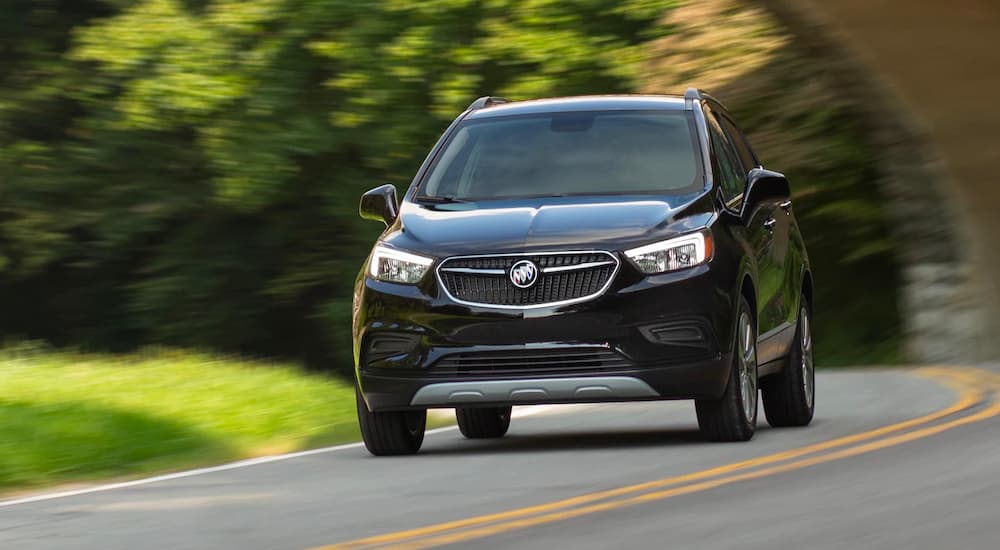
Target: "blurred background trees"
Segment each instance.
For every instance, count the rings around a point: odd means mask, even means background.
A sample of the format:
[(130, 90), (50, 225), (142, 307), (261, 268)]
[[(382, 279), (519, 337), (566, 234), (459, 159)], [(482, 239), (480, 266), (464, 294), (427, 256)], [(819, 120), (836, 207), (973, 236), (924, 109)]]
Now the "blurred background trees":
[(378, 228), (356, 219), (357, 195), (367, 188), (387, 180), (405, 187), (427, 150), (450, 120), (478, 95), (497, 92), (516, 98), (633, 90), (641, 65), (643, 43), (668, 30), (657, 24), (673, 3), (665, 0), (602, 1), (506, 0), (353, 1), (349, 0), (12, 0), (0, 7), (0, 202), (0, 330), (5, 338), (37, 338), (86, 348), (124, 350), (150, 342), (303, 358), (315, 366), (349, 368), (349, 313), (352, 282)]
[[(123, 351), (153, 343), (305, 360), (312, 367), (345, 371), (350, 368), (349, 314), (353, 281), (379, 227), (356, 217), (358, 194), (388, 180), (402, 190), (444, 127), (478, 95), (499, 94), (515, 99), (590, 93), (679, 92), (689, 83), (705, 87), (729, 104), (768, 164), (789, 174), (816, 271), (822, 364), (898, 361), (897, 271), (877, 189), (878, 163), (856, 111), (825, 82), (822, 66), (793, 51), (781, 28), (751, 3), (733, 1), (609, 0), (6, 0), (0, 12), (0, 340), (37, 339), (82, 349)], [(870, 274), (863, 286), (854, 283), (858, 271)]]

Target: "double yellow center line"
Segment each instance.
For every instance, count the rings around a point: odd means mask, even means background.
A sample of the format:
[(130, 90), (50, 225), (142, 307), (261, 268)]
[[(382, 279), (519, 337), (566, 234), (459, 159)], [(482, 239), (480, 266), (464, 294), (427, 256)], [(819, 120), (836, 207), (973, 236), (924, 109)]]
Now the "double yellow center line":
[[(924, 416), (863, 432), (701, 471), (578, 496), (553, 502), (340, 543), (317, 550), (334, 550), (372, 548), (395, 548), (418, 549), (462, 542), (516, 530), (697, 492), (744, 481), (760, 478), (866, 453), (937, 434), (953, 428), (987, 419), (1000, 414), (1000, 400), (995, 400), (988, 406), (974, 412), (969, 410), (984, 403), (988, 395), (1000, 389), (1000, 375), (985, 370), (965, 368), (925, 368), (914, 371), (919, 375), (936, 380), (956, 390), (957, 400), (950, 406)], [(956, 418), (938, 422), (952, 416)]]

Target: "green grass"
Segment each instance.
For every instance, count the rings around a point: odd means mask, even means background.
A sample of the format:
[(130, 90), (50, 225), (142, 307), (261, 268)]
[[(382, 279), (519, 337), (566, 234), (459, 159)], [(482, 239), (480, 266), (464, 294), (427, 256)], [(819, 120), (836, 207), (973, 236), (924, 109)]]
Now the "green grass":
[(137, 475), (355, 440), (359, 439), (354, 407), (353, 387), (347, 382), (305, 373), (292, 365), (278, 365), (223, 356), (153, 349), (131, 355), (104, 355), (43, 351), (23, 347), (0, 350), (0, 491), (96, 478)]

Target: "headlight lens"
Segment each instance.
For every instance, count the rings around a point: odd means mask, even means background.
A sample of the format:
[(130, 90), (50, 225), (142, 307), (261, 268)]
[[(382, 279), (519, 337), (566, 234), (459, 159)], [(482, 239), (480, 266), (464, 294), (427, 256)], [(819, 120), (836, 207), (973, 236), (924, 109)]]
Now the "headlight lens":
[(372, 277), (384, 281), (412, 284), (419, 282), (426, 273), (433, 262), (433, 259), (386, 247), (378, 244), (374, 249), (371, 256), (369, 271)]
[(632, 260), (641, 271), (646, 274), (653, 274), (667, 272), (694, 266), (707, 262), (712, 257), (712, 242), (711, 235), (705, 231), (687, 235), (625, 251), (625, 255)]

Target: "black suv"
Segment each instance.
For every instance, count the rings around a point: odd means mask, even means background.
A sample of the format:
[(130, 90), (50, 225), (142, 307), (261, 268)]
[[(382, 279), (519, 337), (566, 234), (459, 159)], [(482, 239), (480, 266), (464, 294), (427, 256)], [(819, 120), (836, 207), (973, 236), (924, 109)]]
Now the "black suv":
[(374, 455), (415, 453), (422, 444), (428, 408), (455, 408), (460, 431), (468, 438), (501, 438), (508, 429), (512, 405), (681, 399), (695, 399), (699, 428), (709, 441), (745, 441), (755, 432), (759, 388), (768, 422), (774, 426), (801, 426), (811, 422), (814, 408), (814, 374), (811, 332), (812, 277), (804, 243), (793, 212), (788, 182), (782, 174), (764, 168), (725, 108), (708, 94), (690, 88), (684, 96), (593, 96), (511, 102), (491, 96), (478, 99), (449, 126), (422, 165), (399, 206), (393, 185), (377, 187), (361, 196), (360, 215), (387, 224), (358, 277), (354, 293), (353, 334), (359, 420), (365, 444)]

